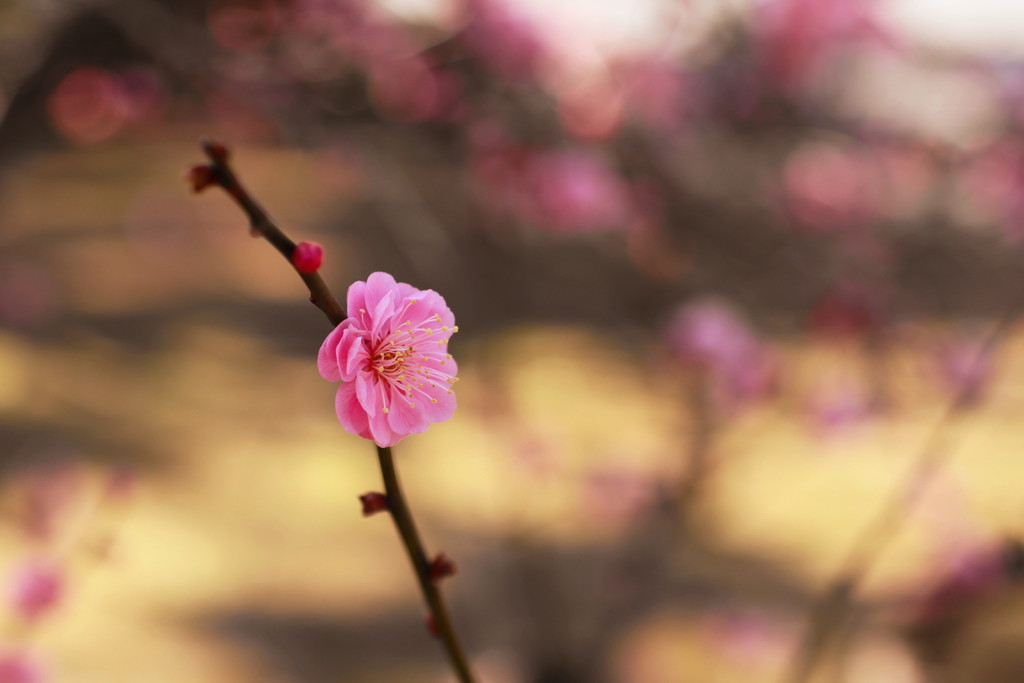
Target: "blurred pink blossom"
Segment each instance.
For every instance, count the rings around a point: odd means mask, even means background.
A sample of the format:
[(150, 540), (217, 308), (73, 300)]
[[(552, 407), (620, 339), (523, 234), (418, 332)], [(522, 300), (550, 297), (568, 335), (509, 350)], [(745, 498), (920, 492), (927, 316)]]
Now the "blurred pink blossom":
[(937, 356), (938, 374), (941, 381), (953, 395), (957, 396), (965, 405), (972, 405), (982, 400), (993, 378), (993, 366), (991, 356), (984, 341), (974, 338), (965, 338), (961, 337), (950, 340), (939, 348)]
[(871, 397), (866, 388), (852, 381), (842, 381), (818, 387), (812, 394), (808, 402), (808, 415), (815, 433), (824, 437), (836, 436), (853, 428), (862, 426), (873, 414)]
[(15, 569), (10, 580), (10, 603), (15, 612), (30, 620), (35, 620), (57, 605), (63, 592), (63, 577), (58, 568), (50, 561), (39, 559), (30, 559)]
[(764, 79), (776, 89), (790, 94), (804, 86), (825, 66), (825, 62), (837, 48), (846, 43), (875, 40), (886, 43), (889, 39), (876, 17), (878, 3), (874, 0), (768, 0), (759, 5), (754, 15), (754, 34)]
[(349, 316), (328, 335), (319, 352), (318, 363), (320, 373), (327, 381), (342, 381), (336, 400), (337, 416), (347, 432), (373, 440), (380, 447), (392, 446), (408, 435), (425, 431), (430, 423), (448, 420), (457, 406), (451, 386), (456, 380), (457, 365), (445, 348), (449, 339), (457, 330), (452, 313), (441, 296), (432, 290), (419, 290), (405, 283), (398, 283), (388, 274), (376, 271), (364, 282), (356, 282), (348, 289), (347, 302)]
[(211, 5), (208, 16), (208, 28), (214, 38), (222, 47), (239, 52), (250, 52), (260, 50), (276, 37), (283, 24), (283, 14), (281, 6), (272, 0), (218, 0)]
[(115, 503), (122, 503), (132, 499), (139, 485), (139, 476), (135, 469), (127, 465), (113, 466), (105, 475), (104, 480), (103, 496), (105, 501)]
[(962, 180), (965, 190), (971, 198), (983, 204), (996, 220), (1002, 223), (1008, 237), (1017, 241), (1024, 240), (1024, 144), (1016, 140), (1003, 140), (982, 152), (965, 170)]
[(996, 594), (1007, 585), (1010, 578), (1009, 564), (1020, 561), (1021, 548), (1014, 543), (1001, 543), (978, 549), (972, 554), (958, 555), (955, 563), (946, 562), (947, 569), (942, 573), (924, 595), (913, 619), (916, 626), (923, 626), (951, 616)]
[(778, 663), (784, 660), (790, 649), (792, 634), (784, 624), (768, 615), (752, 611), (729, 610), (710, 614), (702, 619), (702, 629), (711, 646), (718, 650), (732, 661), (754, 668)]
[(725, 367), (743, 362), (758, 347), (758, 342), (741, 316), (729, 305), (713, 299), (704, 299), (689, 304), (680, 309), (672, 320), (668, 334), (670, 344), (677, 355), (687, 362), (708, 367)]
[(658, 479), (651, 474), (622, 466), (610, 466), (594, 469), (584, 476), (584, 485), (586, 508), (600, 519), (610, 522), (621, 522), (631, 520), (652, 502), (657, 491)]
[(35, 540), (46, 541), (52, 538), (66, 513), (82, 492), (83, 482), (83, 471), (77, 463), (59, 463), (37, 467), (20, 476), (18, 482), (21, 507), (19, 518), (27, 535)]
[(528, 159), (524, 172), (525, 193), (533, 200), (527, 209), (537, 221), (557, 232), (573, 233), (612, 228), (621, 228), (627, 216), (628, 191), (623, 182), (601, 157), (592, 152), (581, 150), (557, 150), (536, 153)]
[(462, 96), (460, 83), (454, 73), (440, 71), (430, 66), (422, 56), (414, 56), (393, 60), (382, 60), (371, 66), (369, 73), (370, 99), (383, 117), (404, 121), (418, 121), (443, 118), (447, 114), (456, 113), (461, 104)]
[(42, 683), (45, 677), (39, 664), (31, 659), (26, 654), (15, 652), (0, 653), (0, 683)]
[(650, 55), (617, 66), (616, 73), (621, 85), (626, 108), (631, 117), (656, 130), (668, 133), (676, 131), (682, 126), (688, 107), (700, 97), (694, 82), (686, 80), (676, 64), (662, 57)]
[(470, 154), (469, 166), (470, 172), (478, 188), (481, 202), (485, 208), (502, 214), (521, 215), (530, 200), (523, 182), (523, 170), (530, 153), (524, 146), (515, 143), (500, 123), (485, 119), (474, 122), (468, 129), (467, 142)]
[(96, 144), (108, 139), (120, 131), (129, 118), (130, 106), (115, 74), (109, 71), (95, 67), (79, 67), (65, 76), (47, 98), (47, 111), (53, 125), (66, 139), (75, 144), (85, 146)]
[(783, 206), (798, 225), (808, 229), (824, 232), (865, 227), (878, 214), (880, 205), (879, 170), (864, 152), (848, 146), (828, 143), (804, 144), (788, 157), (781, 175)]
[(621, 87), (606, 77), (593, 77), (577, 83), (570, 88), (565, 88), (557, 93), (559, 117), (565, 130), (572, 135), (583, 140), (596, 141), (608, 140), (618, 128), (622, 120), (625, 107), (625, 95)]
[(768, 395), (776, 386), (779, 369), (779, 360), (773, 351), (763, 345), (736, 311), (728, 305), (712, 299), (692, 302), (680, 309), (670, 323), (667, 340), (675, 355), (688, 364), (708, 373), (713, 382), (714, 396), (727, 407), (737, 407)]
[(525, 16), (517, 13), (507, 0), (467, 0), (467, 8), (470, 18), (463, 37), (469, 47), (479, 58), (501, 77), (513, 80), (524, 80), (535, 75), (542, 61), (547, 55), (548, 49), (540, 30)]

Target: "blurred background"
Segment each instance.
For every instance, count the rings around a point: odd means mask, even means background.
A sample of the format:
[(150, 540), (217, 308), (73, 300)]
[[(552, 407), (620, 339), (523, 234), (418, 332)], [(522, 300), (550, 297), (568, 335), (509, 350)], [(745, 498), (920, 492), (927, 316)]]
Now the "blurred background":
[(445, 295), (462, 330), (451, 346), (461, 370), (456, 417), (396, 447), (401, 474), (429, 549), (452, 556), (460, 569), (444, 586), (481, 683), (1019, 682), (1024, 679), (1024, 596), (1021, 574), (1024, 337), (1016, 320), (1024, 286), (1024, 5), (992, 0), (246, 0), (0, 0), (0, 683), (131, 681), (135, 683), (426, 683), (452, 680), (438, 645), (427, 633), (413, 575), (387, 517), (362, 518), (356, 496), (381, 487), (372, 445), (341, 430), (314, 358), (328, 327), (294, 273), (266, 243), (249, 238), (244, 217), (219, 190), (193, 195), (184, 178), (204, 134), (229, 144), (243, 182), (293, 238), (325, 245), (324, 277), (338, 295), (376, 269)]

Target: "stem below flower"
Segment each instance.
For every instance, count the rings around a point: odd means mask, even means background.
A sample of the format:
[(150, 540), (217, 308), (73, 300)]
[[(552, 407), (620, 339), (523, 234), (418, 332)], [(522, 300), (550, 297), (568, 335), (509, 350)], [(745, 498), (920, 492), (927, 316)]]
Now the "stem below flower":
[(459, 642), (441, 593), (430, 575), (430, 562), (421, 542), (413, 517), (402, 492), (390, 447), (378, 447), (377, 453), (388, 502), (388, 508), (416, 574), (417, 579), (434, 621), (438, 637), (442, 640), (451, 664), (461, 683), (475, 683), (463, 650)]

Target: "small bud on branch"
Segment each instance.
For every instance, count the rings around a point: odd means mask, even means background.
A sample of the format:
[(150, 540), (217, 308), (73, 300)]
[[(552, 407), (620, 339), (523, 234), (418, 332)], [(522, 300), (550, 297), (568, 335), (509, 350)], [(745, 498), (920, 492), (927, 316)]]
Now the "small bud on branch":
[(311, 274), (317, 272), (321, 266), (323, 261), (323, 248), (318, 244), (310, 242), (299, 242), (292, 253), (291, 260), (292, 264), (300, 273), (307, 274)]
[(202, 144), (207, 154), (214, 160), (218, 162), (226, 162), (230, 157), (230, 150), (226, 145), (212, 140), (205, 140)]
[(194, 193), (199, 193), (208, 188), (216, 184), (215, 170), (210, 164), (201, 164), (191, 167), (186, 176), (186, 177)]
[(377, 492), (369, 492), (358, 497), (362, 505), (362, 512), (363, 516), (370, 516), (379, 512), (388, 511), (388, 502), (387, 498), (384, 494)]
[(431, 580), (435, 583), (446, 577), (453, 576), (456, 572), (456, 565), (445, 554), (440, 553), (431, 561), (428, 572)]

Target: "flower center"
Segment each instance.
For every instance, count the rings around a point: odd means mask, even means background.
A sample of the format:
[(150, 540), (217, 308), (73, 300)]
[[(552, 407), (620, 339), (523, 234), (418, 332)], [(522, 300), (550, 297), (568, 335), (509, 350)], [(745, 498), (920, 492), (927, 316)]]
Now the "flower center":
[(409, 347), (396, 347), (392, 344), (386, 342), (371, 359), (371, 366), (379, 373), (385, 374), (390, 376), (399, 371), (403, 368), (405, 358), (412, 355), (412, 349)]
[(458, 327), (441, 325), (434, 327), (431, 323), (441, 323), (440, 315), (436, 315), (414, 328), (409, 319), (375, 342), (368, 339), (364, 339), (369, 357), (366, 368), (373, 373), (375, 388), (380, 394), (383, 414), (390, 413), (392, 400), (402, 400), (407, 403), (409, 408), (415, 408), (419, 399), (436, 405), (439, 392), (453, 393), (450, 387), (458, 378), (444, 367), (452, 357), (445, 348), (451, 334), (458, 331)]

